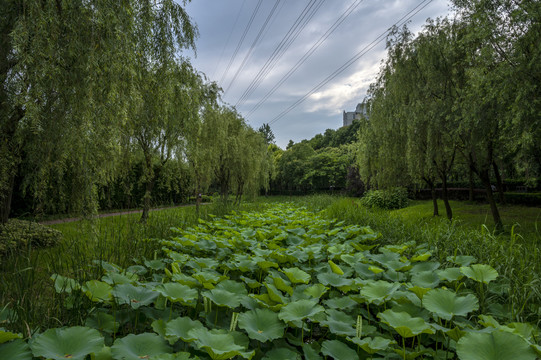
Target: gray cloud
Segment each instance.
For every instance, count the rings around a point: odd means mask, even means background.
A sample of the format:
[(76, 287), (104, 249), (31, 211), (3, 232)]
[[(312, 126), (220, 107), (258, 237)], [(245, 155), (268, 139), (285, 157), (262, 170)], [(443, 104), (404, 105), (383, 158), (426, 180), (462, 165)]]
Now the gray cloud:
[[(342, 12), (355, 1), (328, 0), (322, 6), (292, 45), (260, 85), (238, 110), (254, 128), (268, 122), (301, 98), (328, 76), (350, 59), (422, 1), (419, 0), (364, 0), (356, 9), (290, 78), (251, 116), (247, 116), (252, 108), (295, 64), (331, 26)], [(290, 139), (297, 142), (323, 132), (328, 128), (336, 129), (342, 125), (342, 110), (351, 111), (365, 97), (369, 84), (374, 80), (382, 60), (386, 56), (384, 40), (350, 67), (295, 108), (282, 118), (271, 125), (278, 145), (284, 149)], [(197, 42), (197, 58), (190, 51), (184, 54), (192, 59), (194, 66), (215, 81), (219, 81), (257, 4), (257, 0), (194, 0), (187, 6), (188, 12), (199, 28), (200, 36)], [(282, 0), (277, 10), (277, 15), (271, 22), (234, 83), (224, 97), (224, 101), (232, 105), (236, 104), (253, 79), (309, 1)], [(270, 0), (264, 0), (258, 13), (226, 77), (220, 87), (227, 88), (275, 2)], [(410, 20), (408, 27), (415, 32), (419, 31), (427, 18), (444, 17), (448, 12), (448, 2), (441, 0), (434, 0)], [(232, 27), (243, 4), (237, 24)]]

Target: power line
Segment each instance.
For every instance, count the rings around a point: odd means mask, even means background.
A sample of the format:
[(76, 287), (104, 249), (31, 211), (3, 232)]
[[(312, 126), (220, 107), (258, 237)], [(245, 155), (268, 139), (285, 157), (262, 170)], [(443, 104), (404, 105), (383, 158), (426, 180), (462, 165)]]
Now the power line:
[(249, 50), (245, 56), (242, 62), (230, 83), (224, 92), (224, 96), (234, 83), (239, 75), (251, 54), (256, 45), (260, 41), (261, 36), (269, 22), (273, 16), (275, 12), (277, 7), (282, 0), (276, 0), (274, 5), (266, 19), (258, 34), (252, 43)]
[(401, 26), (411, 19), (414, 16), (421, 11), (433, 1), (431, 0), (424, 0), (394, 24), (364, 48), (322, 81), (301, 98), (287, 108), (267, 123), (270, 125), (278, 121), (288, 113), (303, 102), (309, 97), (328, 83), (352, 65), (384, 39), (386, 35), (390, 32), (393, 27), (397, 26)]
[(261, 83), (275, 66), (278, 61), (298, 37), (302, 31), (311, 20), (326, 0), (310, 0), (295, 21), (286, 34), (282, 39), (248, 87), (241, 96), (235, 105), (236, 107), (242, 105), (251, 94), (258, 88)]
[(237, 54), (246, 36), (261, 5), (263, 0), (259, 0), (259, 1), (250, 18), (248, 23), (245, 28), (245, 29), (229, 62), (221, 78), (219, 84), (223, 83), (224, 80)]
[(251, 116), (283, 83), (292, 76), (295, 71), (308, 59), (345, 20), (364, 0), (355, 0), (337, 19), (333, 24), (312, 46), (297, 62), (271, 89), (248, 113), (247, 117)]
[(226, 42), (225, 43), (221, 53), (218, 61), (213, 71), (211, 78), (214, 78), (215, 73), (221, 62), (225, 51), (236, 26), (241, 14), (245, 4), (246, 0), (243, 0), (243, 2), (238, 13), (232, 28), (231, 27), (231, 32), (230, 32)]

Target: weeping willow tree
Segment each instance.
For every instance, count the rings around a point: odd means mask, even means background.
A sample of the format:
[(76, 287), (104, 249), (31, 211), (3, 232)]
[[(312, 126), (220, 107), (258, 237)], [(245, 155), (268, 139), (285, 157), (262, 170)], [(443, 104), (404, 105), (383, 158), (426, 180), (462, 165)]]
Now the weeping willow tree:
[(158, 3), (150, 0), (107, 1), (103, 0), (46, 1), (30, 0), (5, 0), (0, 4), (0, 75), (3, 85), (0, 89), (0, 183), (1, 221), (6, 222), (9, 215), (13, 190), (20, 186), (32, 193), (38, 209), (63, 201), (70, 210), (91, 213), (97, 209), (97, 185), (109, 181), (114, 174), (120, 148), (120, 134), (122, 127), (131, 116), (132, 100), (138, 98), (137, 80), (147, 63), (164, 64), (182, 48), (194, 46), (196, 31), (183, 6), (172, 0), (163, 0)]

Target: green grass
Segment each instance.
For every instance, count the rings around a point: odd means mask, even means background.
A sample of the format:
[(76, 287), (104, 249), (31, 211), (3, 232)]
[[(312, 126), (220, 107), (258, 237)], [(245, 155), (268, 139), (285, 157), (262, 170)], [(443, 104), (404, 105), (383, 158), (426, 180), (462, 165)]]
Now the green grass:
[[(161, 249), (160, 245), (151, 239), (163, 239), (172, 236), (171, 227), (184, 227), (197, 223), (195, 207), (177, 207), (151, 212), (147, 224), (139, 224), (141, 214), (137, 213), (50, 225), (50, 227), (59, 230), (63, 233), (63, 240), (56, 246), (48, 248), (25, 247), (0, 259), (0, 325), (3, 318), (17, 319), (18, 330), (28, 335), (40, 328), (79, 324), (84, 317), (85, 309), (76, 304), (70, 304), (66, 309), (65, 298), (55, 292), (53, 281), (49, 278), (54, 273), (84, 281), (97, 278), (101, 270), (94, 261), (104, 261), (127, 267), (137, 260), (150, 259)], [(233, 209), (232, 205), (216, 204), (201, 206), (200, 216), (204, 219), (210, 219), (209, 214), (224, 215)], [(9, 313), (1, 311), (4, 307), (9, 308)], [(247, 204), (244, 208), (260, 206)]]
[[(541, 232), (541, 208), (512, 205), (500, 205), (498, 208), (506, 231), (509, 233), (513, 225), (517, 225), (514, 230), (524, 236), (529, 236)], [(472, 203), (456, 201), (449, 201), (453, 212), (454, 220), (459, 222), (462, 226), (473, 229), (479, 230), (484, 225), (490, 230), (494, 230), (494, 224), (490, 209), (488, 204)], [(424, 221), (440, 221), (433, 217), (433, 208), (432, 201), (412, 201), (408, 207), (401, 209), (392, 211), (391, 213), (409, 222)], [(439, 200), (438, 204), (440, 215), (439, 217), (445, 218), (445, 210), (443, 201)]]

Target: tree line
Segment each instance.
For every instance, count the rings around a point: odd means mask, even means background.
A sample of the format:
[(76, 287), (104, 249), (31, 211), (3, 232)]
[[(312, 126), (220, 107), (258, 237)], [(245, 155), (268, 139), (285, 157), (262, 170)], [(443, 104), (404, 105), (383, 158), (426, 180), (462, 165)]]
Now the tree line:
[(106, 0), (72, 1), (5, 0), (0, 5), (0, 199), (0, 219), (3, 224), (10, 215), (14, 197), (17, 205), (33, 213), (95, 213), (98, 207), (137, 204), (143, 207), (142, 221), (146, 220), (157, 189), (162, 199), (177, 197), (188, 192), (195, 195), (204, 192), (213, 183), (217, 184), (223, 198), (233, 191), (239, 199), (247, 190), (265, 187), (269, 155), (263, 136), (248, 125), (235, 109), (220, 102), (221, 89), (194, 68), (182, 54), (183, 49), (194, 48), (198, 30), (185, 10), (186, 2), (139, 0), (110, 1)]
[(362, 179), (373, 186), (384, 187), (419, 185), (430, 187), (434, 201), (434, 215), (438, 214), (435, 187), (440, 182), (447, 218), (452, 219), (452, 210), (448, 202), (447, 184), (450, 178), (467, 179), (471, 190), (477, 178), (483, 184), (496, 226), (502, 228), (494, 188), (503, 203), (502, 176), (535, 179), (541, 175), (541, 90), (539, 86), (541, 78), (541, 3), (537, 1), (491, 0), (453, 0), (453, 16), (427, 21), (422, 31), (415, 37), (407, 28), (394, 29), (387, 43), (388, 55), (368, 93), (366, 101), (369, 111), (369, 120), (362, 122), (359, 134), (357, 161)]

